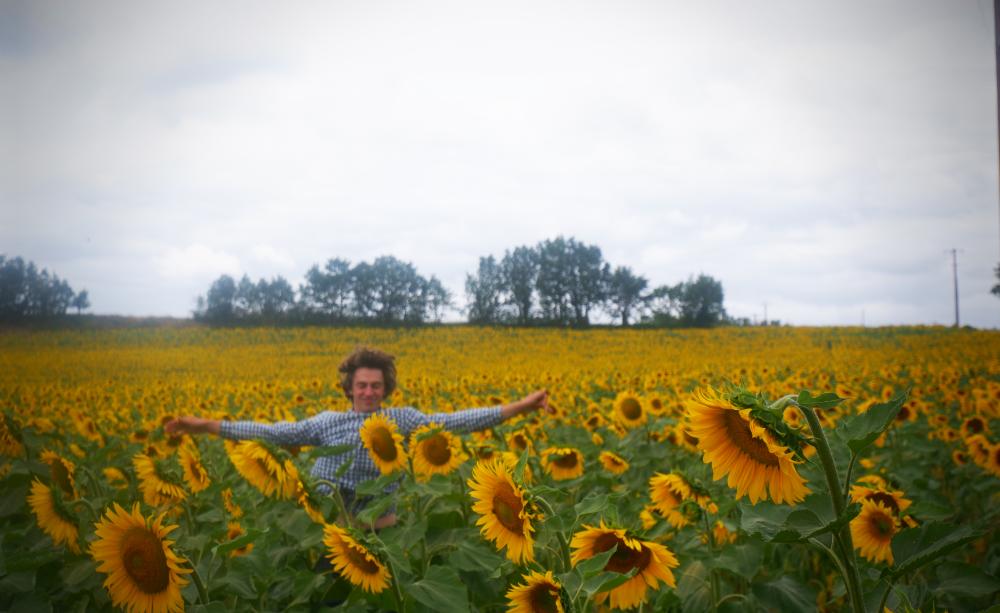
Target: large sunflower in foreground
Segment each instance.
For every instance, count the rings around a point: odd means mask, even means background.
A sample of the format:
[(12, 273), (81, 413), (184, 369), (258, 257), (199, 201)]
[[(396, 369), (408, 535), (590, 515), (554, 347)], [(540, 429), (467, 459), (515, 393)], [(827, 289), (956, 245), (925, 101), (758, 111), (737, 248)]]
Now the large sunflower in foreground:
[(564, 613), (564, 608), (560, 596), (562, 586), (554, 577), (552, 571), (548, 571), (544, 574), (532, 570), (528, 576), (524, 577), (524, 583), (511, 587), (506, 594), (508, 601), (508, 613)]
[(573, 536), (570, 546), (573, 550), (571, 561), (574, 566), (603, 552), (617, 548), (605, 566), (603, 570), (625, 574), (635, 569), (636, 573), (632, 578), (608, 592), (595, 595), (595, 601), (600, 603), (610, 598), (610, 606), (614, 609), (626, 609), (634, 607), (646, 601), (648, 588), (657, 589), (660, 581), (674, 588), (677, 584), (671, 570), (679, 564), (673, 553), (662, 544), (630, 538), (625, 530), (606, 527), (602, 519), (600, 527), (586, 526)]
[(176, 482), (169, 476), (165, 474), (161, 467), (157, 465), (157, 461), (145, 454), (140, 453), (133, 456), (133, 464), (139, 479), (139, 484), (145, 503), (154, 507), (169, 505), (183, 501), (188, 495), (180, 483)]
[(406, 465), (406, 453), (402, 444), (403, 438), (398, 432), (396, 424), (378, 413), (373, 413), (364, 422), (359, 432), (361, 440), (381, 474), (386, 475), (401, 469)]
[(64, 507), (61, 499), (57, 498), (58, 494), (36, 479), (32, 482), (31, 491), (27, 498), (29, 505), (36, 516), (39, 527), (50, 536), (56, 545), (62, 544), (75, 553), (81, 553), (78, 541), (79, 537), (79, 529), (69, 510)]
[(299, 477), (298, 472), (291, 460), (287, 459), (283, 461), (263, 445), (255, 441), (248, 441), (238, 442), (229, 453), (229, 457), (237, 471), (252, 485), (266, 496), (281, 499), (293, 499), (296, 493), (296, 483)]
[(776, 503), (795, 504), (803, 500), (810, 490), (805, 486), (805, 480), (797, 473), (793, 451), (781, 444), (773, 433), (751, 416), (750, 409), (740, 409), (714, 391), (697, 392), (688, 407), (691, 433), (698, 439), (697, 446), (704, 454), (704, 462), (712, 464), (713, 480), (719, 480), (728, 475), (728, 485), (736, 489), (737, 499), (748, 495), (752, 504), (769, 496)]
[(333, 524), (328, 524), (324, 529), (324, 543), (327, 547), (329, 552), (327, 556), (330, 560), (335, 570), (353, 584), (360, 587), (370, 593), (380, 593), (388, 587), (391, 576), (386, 566), (381, 563), (368, 549), (357, 541), (345, 530)]
[(418, 480), (426, 480), (435, 474), (449, 474), (458, 468), (467, 458), (462, 448), (460, 439), (437, 424), (432, 423), (426, 426), (419, 427), (413, 432), (410, 447), (414, 472)]
[(546, 471), (550, 473), (553, 479), (558, 480), (566, 480), (575, 478), (581, 476), (584, 471), (584, 461), (582, 453), (577, 449), (569, 447), (552, 447), (545, 450), (542, 455), (543, 464)]
[(629, 392), (620, 392), (614, 401), (613, 406), (613, 413), (617, 422), (629, 429), (633, 428), (646, 423), (648, 416), (647, 411), (642, 400), (636, 394)]
[(515, 483), (506, 462), (500, 457), (492, 461), (477, 463), (473, 470), (472, 477), (467, 483), (471, 490), (471, 495), (475, 500), (472, 509), (481, 516), (476, 523), (480, 527), (483, 536), (494, 543), (498, 549), (507, 548), (506, 555), (513, 562), (523, 564), (534, 561), (532, 520), (536, 517), (528, 509), (522, 489)]
[(125, 609), (130, 613), (144, 611), (168, 612), (183, 611), (184, 605), (180, 589), (188, 583), (182, 575), (190, 573), (190, 569), (182, 567), (186, 561), (175, 554), (171, 547), (173, 542), (165, 538), (176, 526), (162, 526), (163, 514), (154, 519), (144, 517), (139, 510), (139, 504), (135, 503), (130, 514), (116, 503), (95, 526), (97, 539), (90, 545), (90, 553), (98, 565), (97, 570), (109, 576), (103, 581), (114, 605)]
[(861, 503), (862, 509), (859, 515), (850, 521), (851, 536), (855, 547), (860, 550), (862, 556), (872, 562), (885, 562), (892, 566), (893, 558), (891, 546), (892, 537), (900, 530), (900, 522), (890, 509), (878, 501), (865, 499)]

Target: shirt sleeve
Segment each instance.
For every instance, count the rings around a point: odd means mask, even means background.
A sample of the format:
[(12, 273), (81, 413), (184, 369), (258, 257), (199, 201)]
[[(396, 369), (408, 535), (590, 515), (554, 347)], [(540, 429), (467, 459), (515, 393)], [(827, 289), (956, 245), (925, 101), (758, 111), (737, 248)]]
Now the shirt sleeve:
[(467, 409), (448, 413), (436, 413), (425, 416), (428, 422), (435, 422), (441, 424), (446, 430), (457, 432), (468, 432), (482, 430), (496, 425), (502, 422), (501, 405), (491, 407)]
[(269, 424), (251, 421), (221, 421), (220, 426), (220, 436), (234, 440), (261, 439), (273, 444), (283, 446), (306, 445), (320, 445), (320, 421), (323, 415), (318, 415), (305, 420), (294, 422), (280, 422)]

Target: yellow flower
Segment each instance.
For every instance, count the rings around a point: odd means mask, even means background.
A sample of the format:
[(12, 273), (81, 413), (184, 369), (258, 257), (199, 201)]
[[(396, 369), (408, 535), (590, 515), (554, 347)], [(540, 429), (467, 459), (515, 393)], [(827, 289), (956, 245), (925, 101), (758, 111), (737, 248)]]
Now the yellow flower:
[(566, 447), (562, 448), (554, 447), (545, 450), (542, 455), (542, 459), (546, 472), (550, 473), (553, 479), (558, 480), (566, 480), (575, 478), (581, 476), (584, 470), (584, 462), (583, 457), (578, 449)]
[(442, 428), (438, 425), (433, 423), (427, 426), (418, 427), (412, 434), (410, 446), (414, 472), (418, 480), (425, 481), (435, 474), (449, 474), (458, 468), (467, 458), (462, 450), (460, 438)]
[(115, 467), (106, 467), (101, 471), (109, 485), (118, 489), (120, 489), (128, 486), (128, 480), (125, 474), (119, 469)]
[(988, 448), (988, 457), (985, 466), (985, 468), (995, 476), (1000, 478), (1000, 442), (999, 442)]
[(371, 458), (383, 476), (404, 468), (406, 461), (406, 452), (402, 445), (403, 438), (398, 432), (396, 424), (378, 413), (372, 413), (365, 421), (360, 430), (360, 437)]
[(476, 523), (484, 537), (493, 542), (498, 549), (507, 548), (506, 555), (512, 561), (519, 564), (534, 561), (532, 520), (535, 516), (528, 510), (522, 489), (515, 483), (506, 462), (501, 458), (486, 463), (482, 462), (477, 463), (467, 484), (475, 501), (472, 508), (480, 517)]
[(638, 396), (630, 392), (620, 392), (615, 399), (613, 406), (613, 410), (616, 421), (627, 428), (630, 429), (646, 423), (648, 416), (642, 401)]
[(157, 467), (156, 461), (148, 456), (140, 453), (133, 456), (133, 464), (139, 479), (139, 486), (143, 493), (144, 500), (149, 506), (157, 507), (177, 503), (186, 499), (187, 494), (181, 485), (166, 478)]
[(68, 496), (75, 499), (79, 496), (76, 491), (75, 476), (75, 465), (70, 461), (49, 450), (43, 450), (39, 458), (50, 467), (50, 472), (52, 483), (56, 485)]
[(526, 431), (522, 429), (523, 430), (517, 430), (509, 434), (506, 440), (509, 449), (518, 454), (526, 452), (531, 452), (533, 446), (531, 440)]
[(237, 443), (229, 454), (230, 459), (238, 472), (253, 486), (266, 496), (281, 499), (290, 499), (294, 497), (298, 472), (293, 463), (288, 459), (283, 462), (264, 446), (257, 442), (248, 440)]
[(713, 480), (719, 480), (728, 475), (728, 485), (736, 489), (737, 499), (748, 495), (752, 504), (769, 496), (776, 503), (795, 504), (803, 500), (809, 492), (804, 479), (797, 473), (792, 451), (781, 444), (772, 433), (750, 416), (750, 409), (739, 409), (713, 391), (698, 393), (689, 405), (690, 427), (692, 433), (698, 440), (697, 446), (704, 454), (704, 462), (712, 464)]
[(560, 597), (561, 585), (554, 577), (552, 571), (548, 571), (544, 574), (532, 570), (524, 579), (524, 583), (511, 587), (506, 594), (509, 604), (507, 613), (564, 613), (563, 605)]
[(233, 493), (231, 488), (225, 488), (221, 493), (223, 501), (224, 507), (230, 514), (233, 518), (237, 518), (242, 517), (243, 511), (239, 505), (233, 502)]
[(386, 566), (381, 563), (376, 556), (365, 547), (359, 543), (345, 530), (333, 524), (328, 524), (324, 529), (324, 543), (327, 547), (329, 552), (327, 556), (330, 560), (335, 570), (353, 584), (360, 587), (370, 593), (380, 593), (388, 587), (391, 576)]
[(651, 498), (657, 511), (673, 526), (678, 529), (690, 524), (689, 519), (682, 513), (681, 506), (684, 501), (692, 497), (692, 492), (690, 486), (684, 478), (674, 473), (666, 474), (658, 473), (649, 480)]
[(872, 562), (885, 562), (892, 566), (893, 560), (891, 545), (892, 538), (899, 530), (900, 523), (891, 510), (878, 501), (865, 499), (861, 502), (862, 512), (850, 522), (850, 529), (855, 548), (860, 550), (862, 556)]
[(56, 545), (65, 545), (72, 551), (77, 554), (81, 553), (78, 541), (79, 537), (79, 529), (70, 511), (64, 507), (63, 503), (51, 489), (36, 479), (32, 482), (31, 491), (27, 500), (36, 517), (39, 527), (50, 536)]
[(853, 485), (850, 490), (850, 497), (852, 502), (861, 503), (866, 500), (876, 501), (892, 512), (895, 516), (899, 517), (911, 506), (912, 502), (906, 498), (904, 492), (890, 489), (883, 479), (870, 480), (871, 487), (864, 485)]
[(629, 464), (625, 459), (610, 451), (602, 451), (599, 456), (599, 459), (603, 467), (608, 471), (615, 475), (620, 475), (626, 472), (629, 468)]
[(144, 517), (139, 511), (139, 504), (135, 503), (130, 514), (115, 502), (112, 509), (106, 512), (105, 517), (96, 524), (96, 539), (90, 546), (90, 554), (98, 564), (97, 570), (108, 575), (104, 583), (114, 605), (125, 609), (130, 613), (151, 611), (162, 612), (184, 611), (181, 589), (188, 581), (181, 576), (192, 571), (182, 566), (186, 561), (175, 554), (171, 547), (173, 541), (164, 539), (176, 526), (164, 526), (162, 514), (154, 520)]
[(193, 493), (196, 493), (207, 489), (211, 482), (205, 469), (200, 460), (200, 455), (196, 447), (192, 443), (181, 447), (178, 452), (178, 457), (188, 486)]
[[(233, 521), (227, 523), (227, 530), (226, 541), (232, 541), (244, 535), (244, 531), (239, 522), (231, 522)], [(245, 555), (249, 553), (253, 550), (254, 545), (252, 542), (230, 551), (230, 557), (236, 557)]]
[(676, 582), (671, 569), (678, 567), (678, 561), (672, 552), (663, 545), (629, 537), (625, 530), (606, 527), (602, 519), (599, 527), (584, 525), (582, 530), (574, 534), (570, 545), (573, 550), (571, 561), (574, 566), (603, 552), (617, 548), (605, 566), (603, 570), (623, 574), (635, 569), (636, 573), (632, 578), (609, 592), (598, 594), (594, 600), (600, 604), (609, 598), (612, 609), (626, 609), (635, 607), (646, 601), (648, 588), (657, 589), (660, 581), (675, 588)]

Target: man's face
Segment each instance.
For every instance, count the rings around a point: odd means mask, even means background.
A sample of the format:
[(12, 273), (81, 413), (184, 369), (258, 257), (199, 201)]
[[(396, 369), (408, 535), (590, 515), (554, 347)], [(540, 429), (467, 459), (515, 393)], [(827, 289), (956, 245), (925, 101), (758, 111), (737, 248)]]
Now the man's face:
[(355, 371), (352, 383), (352, 393), (354, 410), (359, 412), (368, 413), (373, 412), (379, 409), (385, 392), (384, 375), (380, 369), (376, 369), (361, 367)]

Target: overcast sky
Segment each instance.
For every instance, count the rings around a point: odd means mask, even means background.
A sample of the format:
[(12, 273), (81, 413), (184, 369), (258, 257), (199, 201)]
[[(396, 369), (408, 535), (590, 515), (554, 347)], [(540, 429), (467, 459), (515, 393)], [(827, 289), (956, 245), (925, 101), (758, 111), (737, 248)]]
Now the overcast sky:
[(1000, 256), (997, 183), (997, 120), (993, 10), (990, 0), (878, 1), (422, 2), (63, 2), (0, 0), (0, 254), (24, 257), (89, 291), (93, 313), (186, 316), (218, 275), (283, 276), (297, 286), (308, 267), (338, 256), (358, 263), (387, 253), (414, 264), (423, 276), (437, 275), (464, 306), (464, 280), (483, 256), (562, 235), (599, 246), (611, 266), (626, 265), (655, 285), (672, 284), (702, 272), (721, 280), (731, 315), (773, 319), (795, 324), (949, 324), (954, 322), (951, 255), (957, 247), (962, 324), (1000, 328), (1000, 300), (989, 293)]

